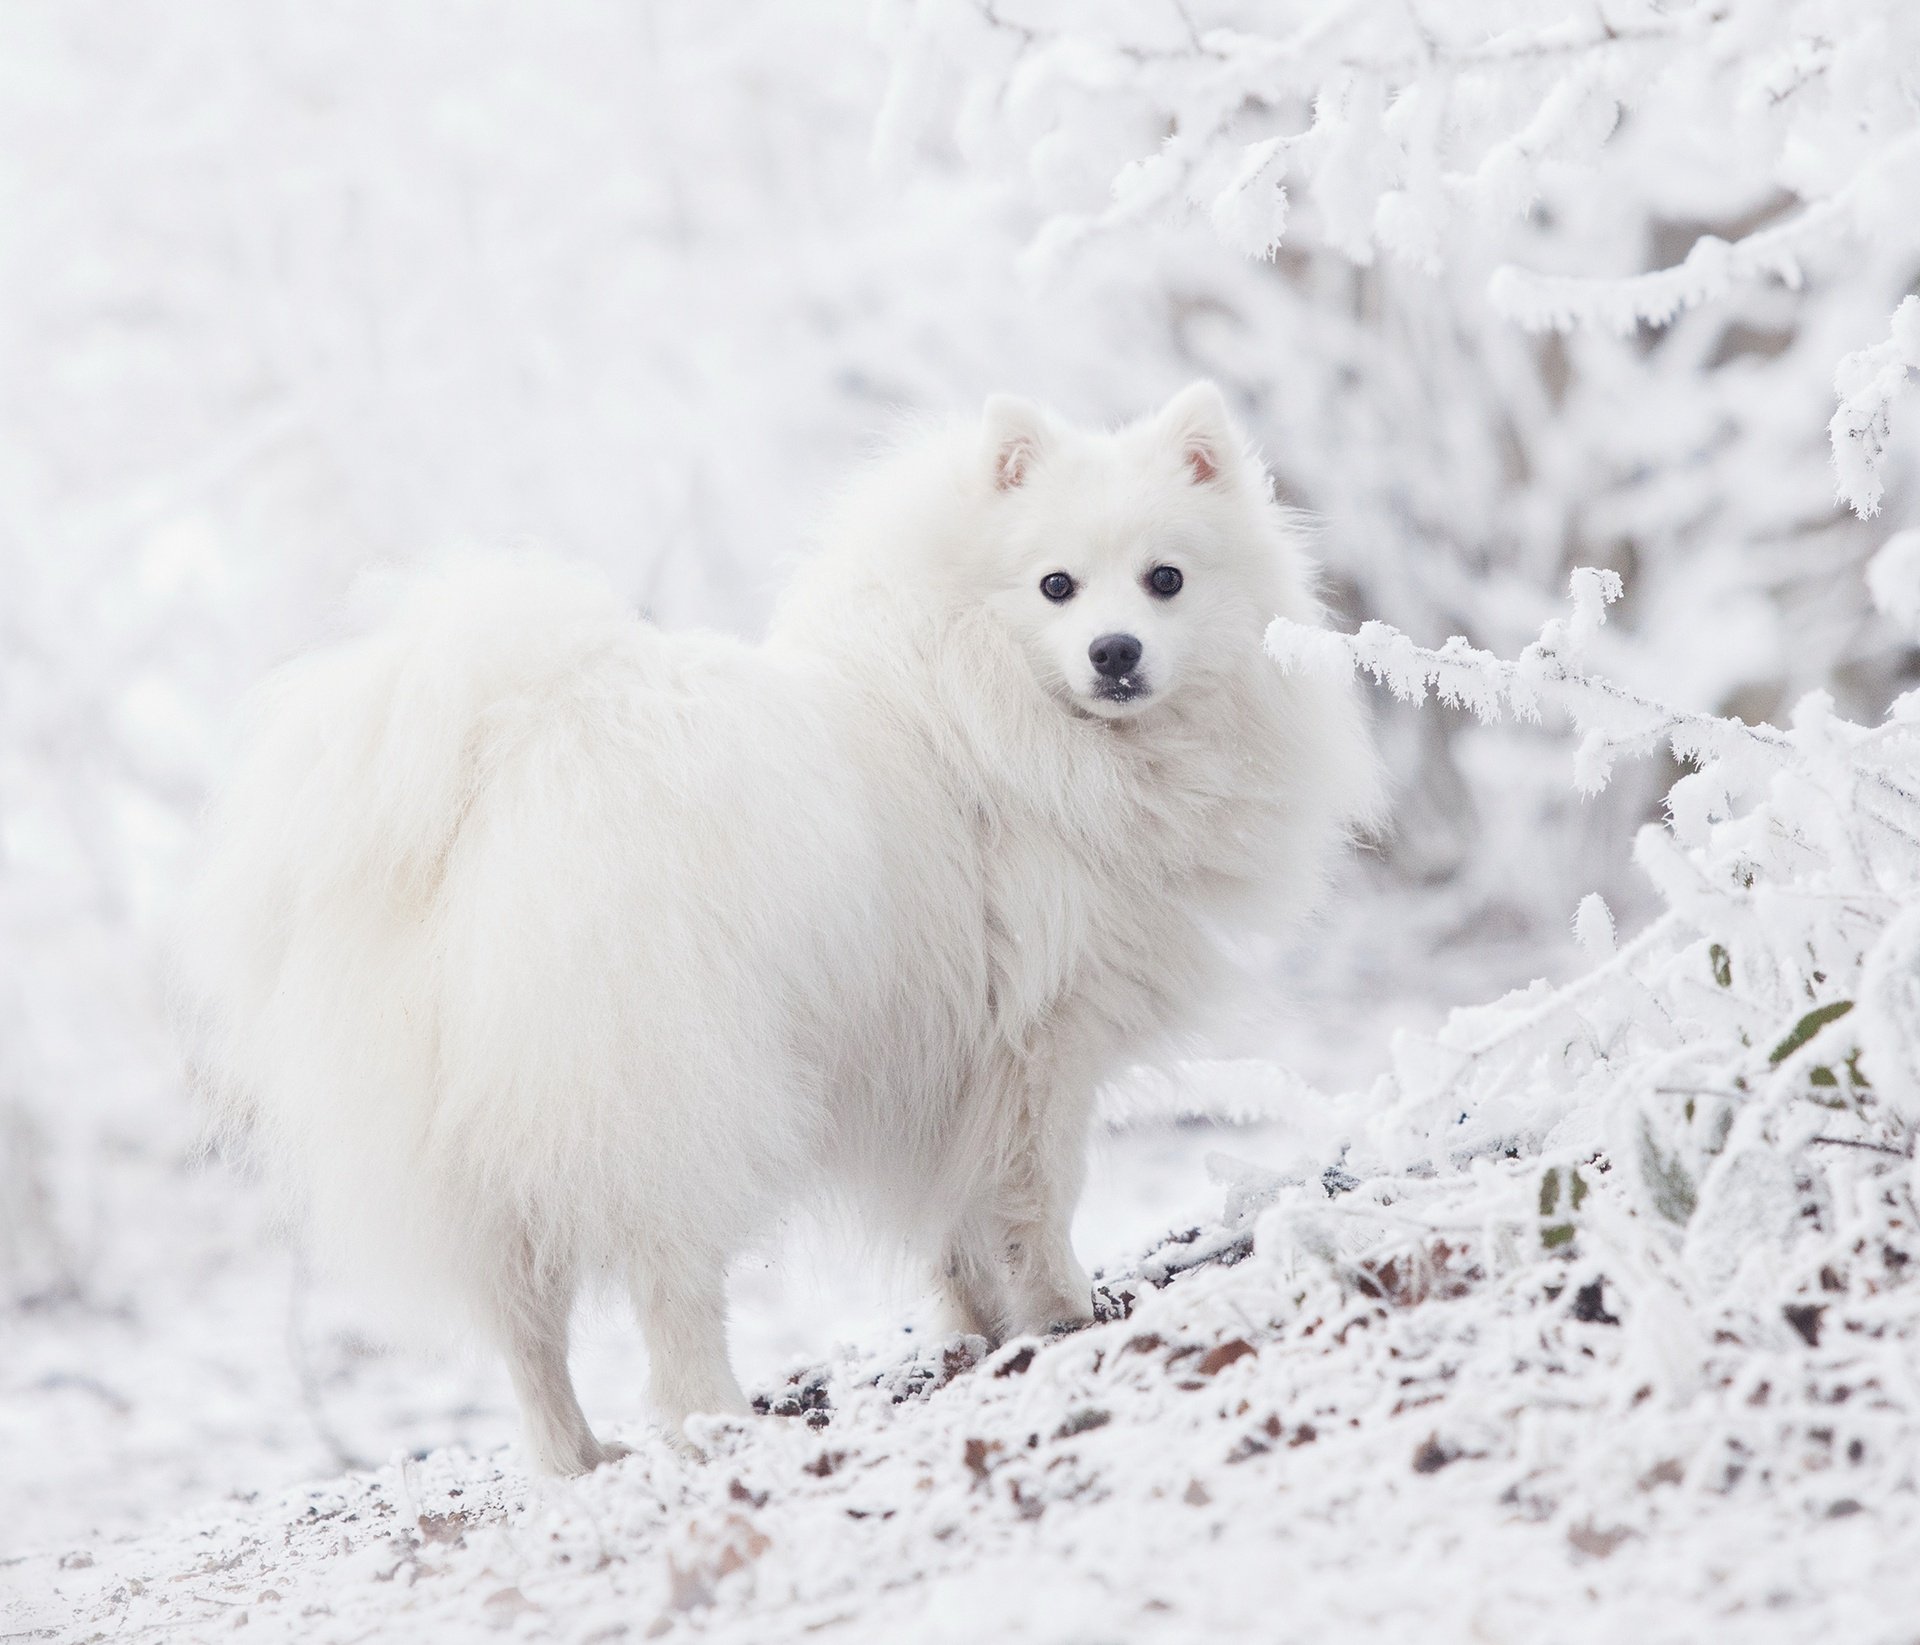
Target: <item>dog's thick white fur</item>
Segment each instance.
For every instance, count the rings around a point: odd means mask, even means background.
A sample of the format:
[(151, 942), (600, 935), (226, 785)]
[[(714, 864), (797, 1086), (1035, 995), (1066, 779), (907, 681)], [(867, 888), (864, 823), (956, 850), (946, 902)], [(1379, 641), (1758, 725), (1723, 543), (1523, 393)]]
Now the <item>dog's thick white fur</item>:
[(926, 1255), (955, 1327), (997, 1338), (1090, 1318), (1090, 1283), (1068, 1242), (1096, 1085), (1189, 1027), (1222, 977), (1224, 942), (1299, 912), (1334, 846), (1375, 801), (1374, 759), (1352, 692), (1277, 669), (1261, 652), (1270, 617), (1316, 618), (1306, 562), (1216, 390), (1201, 383), (1117, 434), (1084, 434), (1015, 399), (882, 462), (854, 489), (759, 645), (649, 627), (595, 578), (548, 563), (500, 560), (392, 580), (366, 634), (287, 667), (263, 689), (240, 768), (210, 817), (208, 864), (190, 897), (178, 964), (196, 1064), (227, 1125), (295, 1195), (324, 1257), (385, 1287), (413, 1317), (446, 1303), (505, 1352), (538, 1464), (577, 1473), (615, 1453), (590, 1432), (569, 1380), (566, 1337), (576, 1292), (605, 1282), (629, 1290), (650, 1346), (652, 1403), (674, 1434), (689, 1414), (747, 1410), (727, 1358), (724, 1279), (731, 1258), (798, 1197), (832, 1192)]

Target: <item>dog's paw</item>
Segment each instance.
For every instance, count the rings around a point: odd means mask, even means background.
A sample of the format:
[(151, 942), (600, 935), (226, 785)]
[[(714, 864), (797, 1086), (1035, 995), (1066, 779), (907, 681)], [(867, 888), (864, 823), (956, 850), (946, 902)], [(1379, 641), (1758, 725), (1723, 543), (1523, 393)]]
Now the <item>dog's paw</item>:
[(1096, 1315), (1088, 1302), (1069, 1297), (1057, 1296), (1033, 1304), (1013, 1316), (1007, 1340), (1022, 1337), (1057, 1338), (1080, 1330), (1096, 1322)]
[(537, 1472), (564, 1479), (582, 1477), (605, 1465), (619, 1461), (634, 1454), (631, 1447), (618, 1442), (601, 1442), (589, 1434), (549, 1442), (534, 1449), (532, 1459)]
[(599, 1454), (590, 1465), (593, 1469), (621, 1461), (636, 1454), (634, 1448), (617, 1440), (598, 1443), (597, 1449)]

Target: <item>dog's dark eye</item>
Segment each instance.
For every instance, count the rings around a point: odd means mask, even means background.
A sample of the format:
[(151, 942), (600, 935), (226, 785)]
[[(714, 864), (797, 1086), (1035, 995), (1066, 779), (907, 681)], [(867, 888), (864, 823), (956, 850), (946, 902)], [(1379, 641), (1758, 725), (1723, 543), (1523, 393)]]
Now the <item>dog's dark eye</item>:
[(1040, 590), (1046, 598), (1056, 603), (1061, 603), (1070, 598), (1075, 591), (1076, 586), (1071, 576), (1063, 572), (1054, 572), (1043, 577), (1040, 583)]
[(1183, 574), (1178, 568), (1168, 565), (1156, 566), (1149, 574), (1148, 583), (1154, 593), (1163, 597), (1170, 597), (1179, 592), (1183, 585)]

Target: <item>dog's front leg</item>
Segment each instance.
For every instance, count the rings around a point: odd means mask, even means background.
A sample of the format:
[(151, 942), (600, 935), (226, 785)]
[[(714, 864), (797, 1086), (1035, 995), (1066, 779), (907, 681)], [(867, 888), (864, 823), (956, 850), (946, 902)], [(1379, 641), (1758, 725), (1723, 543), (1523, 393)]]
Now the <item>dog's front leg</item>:
[(1009, 1326), (1015, 1334), (1044, 1334), (1052, 1330), (1077, 1328), (1094, 1320), (1091, 1279), (1073, 1252), (1070, 1226), (1084, 1184), (1091, 1095), (1071, 1086), (1031, 1089), (1016, 1111), (1017, 1145), (1010, 1157), (1000, 1207), (1008, 1274)]
[(940, 1327), (945, 1334), (975, 1335), (985, 1338), (990, 1346), (997, 1346), (1003, 1338), (1007, 1308), (1005, 1277), (998, 1259), (998, 1226), (995, 1220), (971, 1215), (955, 1226), (946, 1240), (937, 1277), (942, 1306)]

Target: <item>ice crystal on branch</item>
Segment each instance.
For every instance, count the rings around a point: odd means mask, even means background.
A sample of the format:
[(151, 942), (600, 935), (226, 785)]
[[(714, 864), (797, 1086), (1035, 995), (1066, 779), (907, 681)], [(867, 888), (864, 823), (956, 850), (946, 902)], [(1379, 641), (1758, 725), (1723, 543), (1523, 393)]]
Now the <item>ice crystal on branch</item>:
[(1890, 436), (1892, 407), (1907, 387), (1910, 374), (1920, 368), (1920, 298), (1908, 296), (1895, 312), (1887, 341), (1848, 355), (1839, 364), (1834, 383), (1841, 402), (1829, 426), (1841, 499), (1863, 517), (1878, 514), (1884, 492), (1881, 470)]

